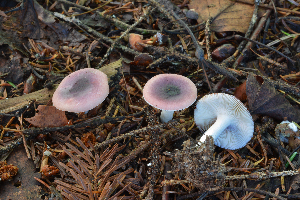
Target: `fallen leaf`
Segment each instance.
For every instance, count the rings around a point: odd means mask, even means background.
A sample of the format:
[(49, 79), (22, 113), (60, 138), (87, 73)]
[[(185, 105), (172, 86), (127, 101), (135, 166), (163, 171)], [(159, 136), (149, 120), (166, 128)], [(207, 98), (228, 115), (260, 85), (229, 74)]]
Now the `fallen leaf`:
[(24, 84), (24, 87), (23, 94), (27, 94), (35, 91), (36, 82), (36, 78), (35, 75), (31, 74), (27, 79)]
[(244, 81), (241, 85), (237, 87), (234, 93), (234, 96), (239, 99), (239, 100), (244, 101), (247, 99), (246, 88), (246, 81)]
[(106, 74), (109, 79), (110, 82), (111, 80), (110, 78), (116, 74), (118, 73), (119, 69), (122, 65), (122, 58), (120, 58), (120, 59), (114, 62), (112, 62), (104, 66), (99, 69), (100, 71)]
[(38, 112), (34, 115), (36, 116), (29, 118), (25, 118), (26, 121), (37, 127), (55, 127), (64, 126), (68, 124), (68, 121), (65, 114), (65, 111), (62, 111), (57, 109), (53, 106), (49, 106), (41, 105), (37, 108)]
[(24, 44), (27, 44), (28, 38), (35, 39), (48, 38), (49, 45), (53, 48), (58, 49), (60, 43), (57, 41), (69, 42), (75, 44), (81, 42), (87, 37), (73, 29), (65, 23), (56, 19), (55, 18), (52, 13), (42, 7), (38, 2), (31, 0), (27, 0), (24, 5), (24, 9), (6, 14), (10, 17), (2, 17), (0, 14), (0, 27), (3, 31), (0, 31), (0, 44), (7, 44), (13, 48), (19, 50), (26, 55), (28, 54), (27, 50), (24, 48)]
[[(198, 23), (206, 22), (209, 18), (216, 16), (223, 11), (223, 13), (216, 18), (211, 25), (211, 30), (216, 32), (229, 31), (238, 31), (244, 33), (247, 31), (249, 24), (253, 14), (254, 6), (246, 4), (241, 3), (237, 3), (229, 0), (205, 0), (207, 1), (199, 0), (191, 0), (189, 5), (188, 5), (190, 9), (193, 9), (199, 14)], [(248, 1), (253, 3), (253, 0), (246, 0)]]
[(262, 84), (258, 81), (256, 77), (250, 74), (247, 79), (246, 90), (249, 105), (251, 114), (260, 114), (267, 115), (276, 119), (280, 120), (284, 120), (284, 116), (290, 121), (300, 122), (300, 114), (299, 110), (292, 106), (286, 98), (278, 92), (276, 90), (269, 82), (265, 80)]
[(137, 56), (135, 56), (134, 61), (133, 61), (129, 64), (133, 65), (142, 66), (147, 66), (153, 62), (153, 60), (151, 56), (147, 53), (143, 53)]

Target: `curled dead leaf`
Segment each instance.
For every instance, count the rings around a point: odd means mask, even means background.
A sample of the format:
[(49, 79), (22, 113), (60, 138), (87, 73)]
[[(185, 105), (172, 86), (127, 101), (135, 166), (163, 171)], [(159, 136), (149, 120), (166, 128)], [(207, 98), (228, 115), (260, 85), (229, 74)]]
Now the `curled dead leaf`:
[(254, 75), (249, 75), (247, 79), (246, 90), (250, 110), (251, 114), (261, 114), (269, 116), (282, 121), (286, 117), (290, 121), (300, 122), (300, 112), (297, 108), (293, 107), (285, 97), (278, 92), (276, 90), (270, 83), (266, 80), (261, 84)]
[(37, 108), (37, 112), (34, 117), (24, 119), (36, 127), (55, 127), (64, 126), (68, 124), (68, 121), (65, 114), (65, 111), (62, 111), (57, 109), (53, 106), (49, 106), (41, 105)]

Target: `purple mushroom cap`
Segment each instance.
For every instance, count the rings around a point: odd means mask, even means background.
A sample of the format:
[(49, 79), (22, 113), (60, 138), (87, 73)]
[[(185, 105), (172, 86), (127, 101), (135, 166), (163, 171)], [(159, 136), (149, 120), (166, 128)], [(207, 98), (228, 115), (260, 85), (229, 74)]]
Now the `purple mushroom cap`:
[(161, 74), (155, 76), (148, 81), (144, 87), (143, 91), (143, 95), (146, 102), (152, 106), (162, 110), (173, 111), (181, 110), (186, 108), (190, 106), (190, 105), (194, 103), (197, 97), (197, 89), (193, 82), (188, 78), (180, 75), (174, 74)]
[(109, 93), (108, 79), (106, 75), (102, 72), (98, 70), (91, 68), (86, 68), (74, 72), (64, 78), (54, 93), (52, 100), (55, 107), (61, 110), (66, 111), (79, 113), (77, 112), (84, 112), (92, 109), (98, 105), (103, 102)]

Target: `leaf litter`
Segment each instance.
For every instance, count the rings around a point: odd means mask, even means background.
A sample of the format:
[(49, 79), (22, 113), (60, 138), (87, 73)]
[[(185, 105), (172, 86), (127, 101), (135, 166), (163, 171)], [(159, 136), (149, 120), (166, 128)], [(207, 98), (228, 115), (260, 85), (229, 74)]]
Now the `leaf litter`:
[[(213, 197), (217, 199), (240, 198), (298, 198), (300, 157), (299, 131), (293, 131), (300, 121), (299, 102), (300, 95), (298, 69), (295, 62), (297, 53), (290, 46), (298, 48), (297, 38), (290, 37), (279, 41), (271, 48), (256, 46), (242, 42), (244, 36), (265, 43), (269, 43), (297, 31), (297, 12), (292, 2), (286, 9), (280, 1), (276, 8), (281, 20), (274, 20), (265, 4), (253, 5), (243, 2), (221, 1), (190, 1), (188, 6), (186, 1), (172, 3), (166, 0), (142, 2), (129, 2), (71, 1), (59, 0), (52, 4), (48, 1), (22, 0), (24, 9), (9, 11), (0, 3), (1, 38), (2, 66), (0, 72), (1, 85), (0, 90), (1, 131), (0, 150), (3, 159), (17, 167), (23, 167), (14, 159), (17, 146), (22, 147), (23, 159), (32, 164), (27, 170), (41, 171), (39, 176), (24, 173), (21, 169), (19, 174), (31, 180), (37, 180), (42, 186), (31, 187), (41, 199), (206, 199)], [(205, 143), (199, 146), (196, 139), (201, 134), (193, 122), (193, 106), (175, 113), (174, 120), (164, 124), (159, 121), (159, 111), (147, 105), (143, 99), (143, 86), (152, 76), (164, 73), (176, 73), (190, 78), (198, 87), (198, 99), (211, 92), (234, 94), (247, 106), (255, 122), (255, 134), (245, 147), (234, 151), (214, 147), (213, 139), (208, 137)], [(104, 102), (91, 111), (79, 114), (57, 111), (51, 104), (51, 96), (61, 80), (70, 73), (86, 67), (98, 68), (109, 77), (110, 94)], [(138, 34), (143, 37), (136, 45), (140, 47), (137, 52), (127, 39), (129, 34)], [(174, 19), (178, 16), (184, 20), (185, 14), (181, 9), (191, 9), (184, 22), (192, 31), (187, 34), (186, 27)], [(216, 57), (217, 52), (223, 52), (228, 46), (235, 51)], [(32, 198), (25, 188), (19, 188), (23, 198)], [(3, 193), (2, 198), (18, 195), (16, 189), (9, 189), (13, 194)], [(14, 184), (23, 182), (12, 177)], [(3, 83), (10, 83), (16, 85), (12, 88)], [(290, 120), (285, 124), (279, 124), (284, 120)], [(199, 17), (197, 23), (195, 12)]]

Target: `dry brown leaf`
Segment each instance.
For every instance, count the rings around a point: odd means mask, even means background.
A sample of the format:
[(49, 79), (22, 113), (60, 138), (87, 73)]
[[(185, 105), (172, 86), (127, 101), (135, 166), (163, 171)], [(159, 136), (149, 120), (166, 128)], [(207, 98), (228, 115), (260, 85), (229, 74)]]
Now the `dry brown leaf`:
[(131, 65), (142, 66), (147, 66), (153, 62), (153, 60), (151, 56), (147, 53), (143, 53), (139, 55), (134, 58), (134, 59), (135, 60), (130, 63)]
[(34, 115), (36, 116), (29, 118), (25, 118), (26, 121), (37, 127), (55, 127), (64, 126), (68, 124), (68, 121), (65, 114), (65, 111), (62, 111), (57, 109), (53, 106), (49, 106), (41, 105), (37, 108), (38, 112)]
[(286, 98), (278, 92), (276, 90), (269, 82), (265, 80), (262, 84), (258, 81), (256, 77), (250, 74), (247, 79), (246, 90), (248, 101), (249, 106), (251, 114), (261, 114), (269, 116), (279, 120), (284, 120), (285, 116), (289, 121), (294, 121), (298, 123), (300, 120), (300, 113), (298, 109), (292, 106)]
[[(251, 19), (253, 14), (254, 6), (246, 4), (238, 3), (228, 0), (205, 0), (207, 1), (199, 0), (191, 0), (189, 6), (190, 9), (193, 9), (199, 14), (198, 23), (206, 22), (209, 18), (217, 16), (220, 12), (224, 12), (218, 16), (213, 22), (211, 26), (211, 30), (216, 32), (229, 31), (237, 31), (245, 33), (247, 30)], [(253, 3), (253, 0), (246, 0), (252, 3)], [(228, 8), (229, 5), (233, 5)], [(223, 9), (227, 8), (226, 10)]]
[(246, 81), (244, 81), (241, 85), (237, 87), (234, 93), (234, 96), (239, 99), (239, 100), (244, 101), (247, 99), (246, 88)]

